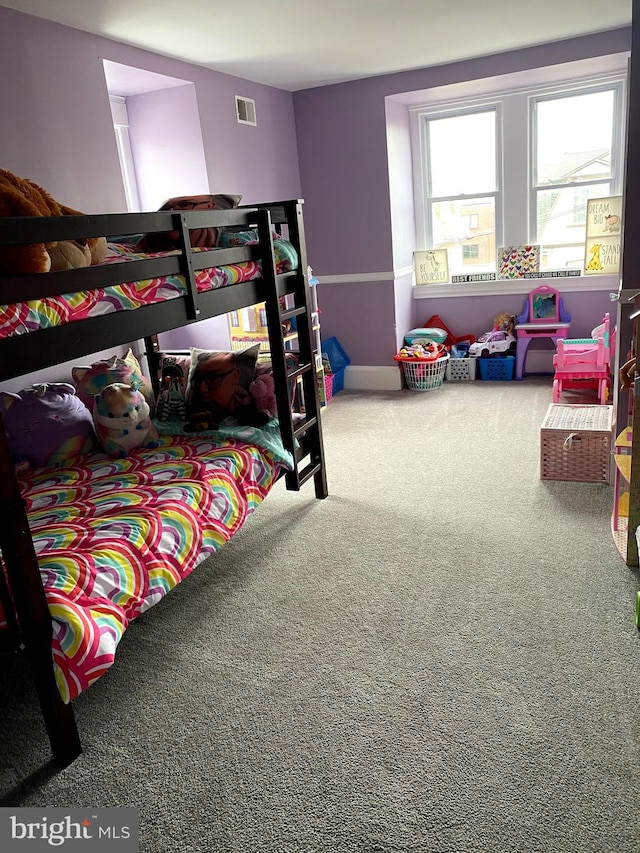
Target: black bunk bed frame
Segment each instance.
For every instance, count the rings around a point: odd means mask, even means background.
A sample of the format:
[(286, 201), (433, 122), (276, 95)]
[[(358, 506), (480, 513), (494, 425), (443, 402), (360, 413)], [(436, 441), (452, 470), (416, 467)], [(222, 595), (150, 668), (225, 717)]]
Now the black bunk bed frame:
[[(158, 353), (157, 334), (259, 303), (265, 302), (280, 429), (283, 443), (295, 460), (293, 470), (284, 474), (287, 489), (296, 491), (313, 478), (316, 497), (325, 498), (328, 494), (313, 338), (310, 291), (301, 199), (227, 210), (51, 217), (0, 218), (0, 246), (114, 235), (178, 231), (181, 243), (179, 254), (46, 274), (0, 278), (0, 305), (11, 304), (172, 274), (184, 275), (188, 289), (183, 297), (0, 340), (0, 382), (143, 338), (156, 393), (158, 389)], [(7, 577), (0, 566), (0, 596), (7, 621), (6, 642), (12, 650), (24, 650), (30, 664), (54, 760), (64, 765), (73, 761), (82, 750), (72, 706), (63, 702), (55, 681), (51, 650), (52, 625), (27, 518), (0, 414), (0, 549)], [(259, 258), (263, 277), (198, 294), (195, 273), (199, 270)], [(258, 229), (259, 244), (198, 252), (190, 251), (189, 229), (222, 227), (235, 230)], [(298, 269), (278, 275), (275, 269), (273, 231), (291, 241), (299, 255)], [(283, 323), (295, 316), (298, 338), (298, 364), (292, 368), (286, 358)], [(300, 385), (304, 412), (292, 411), (290, 390), (292, 381)], [(293, 296), (285, 302), (294, 307), (281, 308), (283, 296)]]

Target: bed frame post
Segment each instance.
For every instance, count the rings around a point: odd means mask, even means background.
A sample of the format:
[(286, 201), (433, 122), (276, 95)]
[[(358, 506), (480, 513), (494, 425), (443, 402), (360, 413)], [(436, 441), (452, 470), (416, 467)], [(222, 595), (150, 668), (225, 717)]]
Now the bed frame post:
[(4, 513), (0, 521), (0, 547), (8, 578), (9, 590), (16, 610), (20, 641), (28, 657), (54, 758), (58, 762), (65, 765), (74, 760), (82, 750), (72, 706), (63, 702), (55, 678), (52, 654), (52, 622), (46, 599), (24, 505), (20, 492), (2, 418), (0, 414), (0, 500)]

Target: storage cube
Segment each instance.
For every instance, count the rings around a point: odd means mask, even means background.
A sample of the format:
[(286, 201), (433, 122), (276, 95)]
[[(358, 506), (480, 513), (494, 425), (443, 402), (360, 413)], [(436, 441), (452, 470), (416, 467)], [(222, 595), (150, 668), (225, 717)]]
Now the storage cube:
[(468, 358), (451, 358), (447, 363), (445, 374), (445, 379), (449, 381), (466, 381), (475, 380), (476, 376), (476, 358), (466, 357)]
[(501, 356), (497, 357), (477, 357), (479, 374), (481, 380), (492, 381), (508, 381), (513, 379), (514, 374), (515, 360), (515, 356)]
[(333, 377), (333, 394), (336, 394), (344, 389), (344, 382), (345, 370), (344, 368), (334, 372)]
[(540, 479), (601, 483), (610, 483), (613, 407), (601, 405), (572, 405), (550, 404), (541, 427)]
[(325, 402), (328, 403), (332, 399), (334, 387), (334, 376), (325, 374), (324, 377), (324, 382)]

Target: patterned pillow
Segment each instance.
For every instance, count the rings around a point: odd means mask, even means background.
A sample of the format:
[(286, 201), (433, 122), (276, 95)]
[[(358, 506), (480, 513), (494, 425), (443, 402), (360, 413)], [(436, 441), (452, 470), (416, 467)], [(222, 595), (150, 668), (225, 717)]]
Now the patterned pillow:
[[(276, 264), (276, 269), (279, 274), (285, 272), (297, 269), (299, 260), (298, 255), (292, 243), (280, 237), (279, 233), (273, 232), (274, 257)], [(225, 248), (255, 244), (259, 243), (258, 231), (254, 229), (242, 231), (233, 231), (225, 230), (218, 235), (217, 246)]]
[[(176, 197), (169, 199), (160, 207), (160, 211), (169, 210), (184, 211), (221, 209), (225, 210), (237, 208), (243, 195), (215, 194), (203, 194), (191, 196)], [(136, 251), (151, 253), (169, 251), (180, 248), (180, 233), (176, 230), (168, 232), (156, 232), (143, 236), (136, 246)], [(215, 247), (218, 236), (218, 229), (214, 228), (193, 229), (190, 233), (191, 247), (210, 248)]]
[(35, 467), (64, 464), (78, 454), (88, 452), (97, 446), (91, 413), (76, 395), (73, 386), (67, 383), (40, 383), (17, 393), (0, 392), (0, 405), (10, 449), (15, 462)]
[(94, 397), (106, 386), (113, 383), (123, 383), (127, 384), (138, 383), (142, 393), (153, 412), (155, 404), (154, 392), (149, 380), (143, 375), (141, 366), (130, 348), (123, 358), (115, 356), (107, 360), (97, 361), (86, 367), (72, 367), (72, 375), (78, 396), (89, 410), (93, 411)]
[(248, 389), (254, 377), (260, 346), (256, 344), (243, 350), (230, 351), (191, 349), (191, 361), (187, 386), (186, 404), (188, 421), (192, 432), (215, 428), (223, 423), (235, 425), (253, 425), (256, 415), (256, 409)]

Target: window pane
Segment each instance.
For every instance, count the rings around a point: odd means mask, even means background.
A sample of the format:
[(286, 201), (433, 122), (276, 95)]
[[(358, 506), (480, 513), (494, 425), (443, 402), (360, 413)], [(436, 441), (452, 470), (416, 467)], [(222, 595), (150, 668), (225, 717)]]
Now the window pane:
[(433, 202), (431, 206), (433, 241), (433, 248), (444, 248), (448, 249), (449, 271), (453, 275), (495, 271), (496, 252), (495, 235), (495, 200), (491, 198), (479, 198), (473, 200), (461, 201)]
[(536, 102), (536, 170), (537, 186), (609, 179), (611, 175), (612, 156), (612, 137), (614, 106), (614, 90), (609, 90)]
[(559, 189), (539, 190), (537, 194), (537, 242), (541, 244), (541, 270), (582, 269), (584, 258), (584, 247), (586, 236), (586, 210), (588, 198), (602, 198), (611, 194), (610, 185), (601, 183)]
[(435, 197), (492, 192), (496, 190), (496, 112), (492, 111), (427, 120), (431, 186), (430, 195)]

